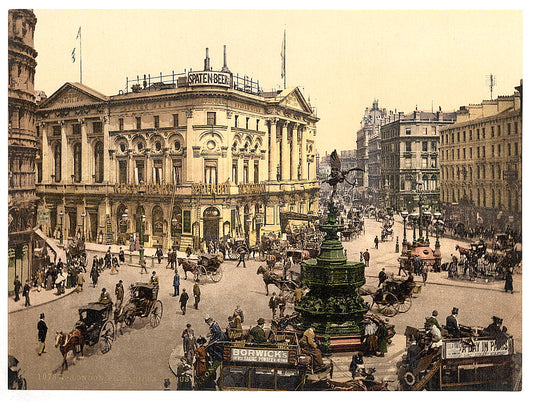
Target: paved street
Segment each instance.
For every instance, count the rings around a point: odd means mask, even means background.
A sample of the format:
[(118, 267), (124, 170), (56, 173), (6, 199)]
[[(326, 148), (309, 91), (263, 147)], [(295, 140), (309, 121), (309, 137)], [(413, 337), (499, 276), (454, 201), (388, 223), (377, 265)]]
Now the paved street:
[[(155, 268), (160, 280), (159, 299), (163, 302), (164, 310), (161, 325), (154, 329), (143, 319), (137, 320), (131, 329), (126, 329), (124, 334), (117, 337), (110, 352), (105, 355), (100, 354), (96, 347), (85, 347), (85, 358), (73, 361), (69, 357), (70, 367), (60, 376), (61, 353), (53, 347), (55, 330), (71, 331), (77, 319), (77, 309), (84, 304), (97, 300), (102, 287), (106, 287), (114, 298), (115, 283), (121, 278), (126, 286), (135, 281), (148, 281), (149, 275), (139, 273), (139, 268), (127, 265), (122, 267), (117, 275), (110, 275), (109, 270), (102, 274), (97, 287), (92, 289), (88, 275), (85, 289), (81, 294), (74, 293), (40, 306), (14, 312), (9, 315), (9, 353), (17, 357), (28, 381), (28, 389), (78, 389), (82, 388), (101, 389), (162, 389), (163, 378), (173, 377), (168, 367), (169, 357), (175, 347), (181, 344), (181, 333), (187, 323), (191, 323), (196, 335), (207, 335), (207, 325), (203, 322), (206, 314), (211, 315), (223, 328), (238, 303), (245, 312), (245, 328), (253, 325), (258, 317), (271, 318), (262, 278), (255, 273), (260, 262), (248, 261), (246, 269), (235, 267), (236, 262), (228, 261), (223, 264), (223, 279), (215, 284), (208, 278), (201, 278), (202, 299), (199, 310), (192, 309), (192, 291), (193, 281), (190, 275), (186, 282), (180, 269), (182, 288), (186, 288), (191, 298), (186, 316), (180, 314), (177, 298), (172, 297), (172, 270), (165, 269), (166, 261)], [(430, 273), (428, 282), (414, 302), (410, 311), (391, 318), (391, 323), (395, 325), (397, 333), (386, 357), (367, 359), (367, 366), (375, 366), (377, 378), (395, 379), (395, 364), (401, 357), (405, 343), (403, 332), (407, 325), (422, 327), (425, 318), (436, 308), (439, 312), (439, 319), (442, 324), (453, 306), (459, 307), (459, 323), (467, 325), (487, 326), (493, 315), (501, 316), (509, 331), (515, 338), (516, 351), (521, 353), (521, 275), (514, 275), (515, 294), (503, 293), (503, 282), (483, 284), (447, 280), (446, 273)], [(397, 255), (394, 251), (395, 242), (380, 243), (378, 251), (374, 249), (373, 239), (380, 229), (380, 223), (366, 219), (366, 236), (344, 243), (349, 260), (359, 260), (359, 252), (368, 248), (371, 255), (370, 266), (367, 272), (367, 285), (377, 286), (377, 273), (384, 266), (389, 273), (397, 273)], [(47, 353), (37, 357), (37, 323), (41, 311), (45, 313), (48, 326)], [(346, 378), (350, 355), (338, 355), (334, 357), (336, 379)], [(447, 261), (456, 244), (463, 244), (454, 240), (442, 239), (443, 261)], [(402, 224), (396, 223), (394, 230), (402, 238)], [(89, 252), (90, 262), (94, 252)]]

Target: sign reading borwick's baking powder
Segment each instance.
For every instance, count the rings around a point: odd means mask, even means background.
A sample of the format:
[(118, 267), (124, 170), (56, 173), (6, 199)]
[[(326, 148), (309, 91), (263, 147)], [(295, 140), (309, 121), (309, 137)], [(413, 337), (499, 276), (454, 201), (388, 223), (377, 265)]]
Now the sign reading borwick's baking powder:
[(231, 348), (231, 361), (245, 362), (260, 363), (266, 363), (289, 364), (289, 350), (267, 349), (258, 349), (236, 348)]
[(227, 73), (220, 72), (206, 71), (202, 71), (198, 72), (188, 72), (187, 82), (189, 86), (194, 86), (213, 85), (218, 86), (231, 87), (231, 74)]

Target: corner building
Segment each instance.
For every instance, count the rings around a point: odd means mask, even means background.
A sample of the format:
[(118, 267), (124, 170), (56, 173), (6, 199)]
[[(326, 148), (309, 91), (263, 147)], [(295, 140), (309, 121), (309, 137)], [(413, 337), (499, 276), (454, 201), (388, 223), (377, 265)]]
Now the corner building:
[(225, 63), (221, 71), (213, 71), (206, 56), (204, 70), (158, 77), (157, 82), (145, 79), (132, 85), (130, 91), (108, 97), (80, 83), (67, 83), (41, 104), (38, 110), (40, 142), (43, 162), (40, 168), (38, 191), (43, 200), (39, 208), (50, 210), (51, 222), (45, 230), (48, 235), (56, 237), (61, 229), (64, 237), (84, 235), (91, 242), (124, 244), (143, 233), (146, 246), (178, 247), (183, 250), (190, 245), (198, 249), (200, 242), (218, 239), (225, 235), (245, 238), (253, 245), (264, 232), (280, 231), (280, 211), (316, 215), (318, 207), (315, 153), (316, 125), (318, 118), (297, 87), (275, 92), (261, 92), (258, 82), (231, 73)]

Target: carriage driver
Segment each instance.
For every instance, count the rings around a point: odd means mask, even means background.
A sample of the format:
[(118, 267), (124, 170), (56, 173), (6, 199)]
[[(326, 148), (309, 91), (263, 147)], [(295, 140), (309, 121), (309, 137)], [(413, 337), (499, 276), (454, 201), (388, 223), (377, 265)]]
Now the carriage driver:
[(149, 281), (149, 284), (156, 287), (159, 287), (159, 279), (157, 275), (156, 276), (156, 271), (153, 271)]
[(101, 294), (99, 298), (98, 303), (106, 305), (112, 304), (112, 302), (111, 298), (109, 294), (106, 290), (106, 288), (103, 288)]

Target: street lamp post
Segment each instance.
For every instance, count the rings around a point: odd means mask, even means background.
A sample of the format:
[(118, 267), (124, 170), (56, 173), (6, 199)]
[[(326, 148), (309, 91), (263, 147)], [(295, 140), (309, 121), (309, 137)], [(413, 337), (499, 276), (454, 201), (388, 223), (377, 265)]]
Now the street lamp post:
[(170, 237), (169, 247), (172, 248), (174, 247), (174, 238), (175, 238), (173, 234), (177, 229), (178, 220), (176, 218), (172, 218), (171, 220)]
[(85, 212), (81, 214), (82, 220), (82, 241), (85, 242), (85, 220), (86, 214)]
[(426, 229), (426, 242), (429, 243), (429, 235), (428, 233), (429, 229), (429, 225), (431, 221), (431, 217), (432, 215), (430, 211), (425, 211), (424, 213)]
[(407, 243), (406, 230), (406, 220), (408, 216), (408, 214), (407, 210), (402, 210), (400, 214), (403, 220), (403, 238), (402, 245), (404, 245)]
[(441, 221), (442, 215), (439, 211), (438, 211), (434, 213), (435, 222), (436, 234), (435, 248), (436, 247), (440, 247), (440, 242), (439, 235), (441, 226), (443, 223), (442, 219)]
[(140, 259), (139, 262), (141, 266), (144, 258), (144, 226), (145, 216), (141, 214), (140, 219), (140, 236), (139, 243), (140, 247), (139, 252)]
[(423, 220), (422, 203), (422, 191), (423, 183), (418, 181), (416, 185), (417, 189), (418, 197), (419, 217), (419, 238), (423, 240), (423, 225), (422, 218)]
[(413, 212), (411, 215), (412, 219), (413, 231), (413, 244), (416, 243), (416, 222), (418, 217), (416, 212)]
[(63, 243), (63, 213), (62, 210), (59, 214), (60, 220), (60, 245), (64, 244)]

